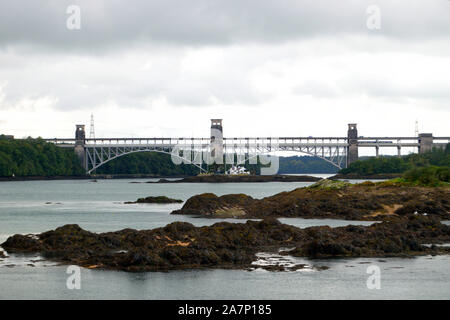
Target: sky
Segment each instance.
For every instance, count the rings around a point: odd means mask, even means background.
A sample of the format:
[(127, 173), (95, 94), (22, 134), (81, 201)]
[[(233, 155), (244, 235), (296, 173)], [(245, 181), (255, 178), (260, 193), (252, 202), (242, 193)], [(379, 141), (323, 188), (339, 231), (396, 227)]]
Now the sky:
[(95, 120), (95, 136), (100, 137), (209, 137), (210, 118), (223, 118), (225, 136), (346, 136), (347, 123), (357, 123), (360, 136), (414, 136), (416, 119), (421, 132), (430, 132), (437, 136), (450, 136), (450, 0), (344, 0), (340, 1), (260, 0), (128, 0), (72, 0), (12, 1), (0, 0), (0, 132), (18, 137), (72, 138), (77, 124), (86, 124), (88, 136), (91, 113)]

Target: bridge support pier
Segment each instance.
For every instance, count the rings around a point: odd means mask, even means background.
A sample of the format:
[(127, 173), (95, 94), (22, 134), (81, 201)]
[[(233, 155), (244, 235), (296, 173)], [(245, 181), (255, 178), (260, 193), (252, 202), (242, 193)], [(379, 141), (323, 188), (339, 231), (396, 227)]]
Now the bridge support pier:
[(213, 169), (215, 174), (219, 167), (219, 165), (223, 164), (224, 172), (226, 171), (226, 164), (223, 163), (224, 150), (223, 143), (223, 132), (222, 119), (211, 119), (211, 141), (210, 139), (212, 161), (214, 159)]
[(76, 125), (75, 140), (76, 138), (75, 144), (74, 151), (78, 158), (79, 158), (80, 162), (85, 170), (87, 170), (86, 162), (85, 145), (85, 125)]
[(352, 163), (358, 160), (358, 141), (357, 124), (348, 124), (348, 135), (347, 160), (347, 167)]
[(423, 134), (419, 134), (419, 154), (425, 153), (431, 151), (433, 147), (433, 137), (432, 133), (421, 133)]
[(397, 153), (398, 151), (397, 156), (400, 157), (401, 157), (401, 146), (397, 146)]

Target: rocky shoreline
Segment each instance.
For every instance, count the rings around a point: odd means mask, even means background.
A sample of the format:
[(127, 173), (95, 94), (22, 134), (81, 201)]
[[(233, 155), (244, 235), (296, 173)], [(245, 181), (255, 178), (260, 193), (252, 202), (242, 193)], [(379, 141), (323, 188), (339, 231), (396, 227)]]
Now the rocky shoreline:
[(377, 174), (363, 175), (355, 173), (343, 174), (339, 173), (327, 179), (334, 180), (385, 180), (397, 178), (401, 177), (402, 175), (401, 173), (387, 174)]
[[(339, 257), (404, 257), (429, 254), (448, 254), (450, 248), (430, 245), (450, 242), (450, 226), (444, 225), (436, 217), (411, 216), (365, 226), (352, 226), (332, 228), (325, 226), (302, 229), (284, 224), (273, 218), (268, 218), (261, 221), (248, 221), (244, 223), (217, 223), (211, 226), (197, 227), (189, 223), (181, 222), (172, 223), (162, 228), (138, 231), (131, 229), (97, 234), (82, 229), (77, 225), (68, 225), (37, 235), (15, 235), (7, 239), (1, 246), (10, 253), (39, 253), (47, 259), (54, 260), (64, 264), (74, 264), (93, 269), (97, 268), (130, 271), (162, 271), (186, 269), (217, 268), (247, 269), (254, 267), (252, 263), (256, 261), (258, 252), (269, 252), (278, 253), (281, 248), (291, 248), (281, 254), (301, 257), (316, 258)], [(293, 270), (301, 268), (293, 266)]]
[(414, 214), (422, 214), (436, 216), (441, 219), (450, 220), (450, 188), (422, 187), (417, 187), (398, 185), (389, 181), (376, 183), (368, 182), (357, 184), (351, 184), (341, 181), (333, 181), (325, 179), (309, 187), (299, 188), (289, 192), (283, 192), (261, 199), (256, 199), (244, 194), (227, 194), (219, 197), (211, 193), (206, 193), (194, 196), (188, 199), (181, 209), (173, 211), (172, 214), (200, 215), (205, 217), (238, 218), (291, 217), (314, 218), (328, 218), (354, 220), (384, 220)]

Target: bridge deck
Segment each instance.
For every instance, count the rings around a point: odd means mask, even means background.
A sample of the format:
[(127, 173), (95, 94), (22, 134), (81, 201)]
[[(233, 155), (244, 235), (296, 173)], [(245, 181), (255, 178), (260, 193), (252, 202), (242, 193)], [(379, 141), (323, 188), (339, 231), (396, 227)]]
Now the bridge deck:
[[(223, 138), (223, 144), (224, 148), (254, 148), (263, 145), (275, 145), (280, 148), (295, 147), (307, 148), (314, 147), (348, 147), (348, 137), (233, 137), (231, 138)], [(114, 147), (148, 147), (171, 148), (176, 146), (181, 147), (184, 145), (196, 148), (204, 148), (210, 145), (212, 139), (208, 138), (172, 138), (155, 137), (151, 138), (107, 138), (85, 139), (85, 147), (97, 147), (101, 148)], [(358, 147), (419, 147), (419, 137), (358, 137)], [(61, 147), (74, 147), (76, 140), (71, 138), (67, 139), (55, 138), (53, 139), (44, 139), (45, 141), (53, 143)], [(434, 144), (439, 145), (443, 145), (450, 142), (450, 137), (433, 137)]]

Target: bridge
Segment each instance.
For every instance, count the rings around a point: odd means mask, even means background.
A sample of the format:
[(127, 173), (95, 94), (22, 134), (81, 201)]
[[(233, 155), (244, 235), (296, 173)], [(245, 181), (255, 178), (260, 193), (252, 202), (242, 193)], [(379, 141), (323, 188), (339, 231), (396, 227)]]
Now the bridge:
[[(375, 148), (377, 158), (380, 148), (397, 148), (397, 155), (401, 157), (401, 149), (407, 147), (417, 148), (419, 153), (424, 153), (430, 151), (435, 147), (444, 147), (450, 142), (450, 137), (435, 137), (430, 133), (423, 133), (416, 137), (366, 137), (358, 136), (356, 123), (348, 124), (347, 136), (341, 137), (233, 137), (227, 138), (223, 137), (222, 119), (211, 119), (211, 136), (207, 138), (172, 138), (162, 137), (140, 138), (85, 138), (85, 125), (76, 125), (75, 138), (64, 139), (56, 138), (43, 140), (55, 144), (59, 147), (73, 148), (85, 168), (87, 174), (90, 174), (105, 163), (128, 154), (138, 152), (157, 152), (170, 154), (175, 162), (192, 164), (205, 171), (201, 163), (212, 164), (212, 159), (216, 160), (225, 158), (225, 164), (232, 164), (237, 159), (237, 163), (243, 163), (248, 160), (252, 163), (256, 163), (256, 157), (282, 151), (299, 152), (320, 158), (330, 163), (340, 169), (347, 166), (358, 159), (358, 152), (360, 148)], [(233, 155), (231, 160), (226, 158)]]

